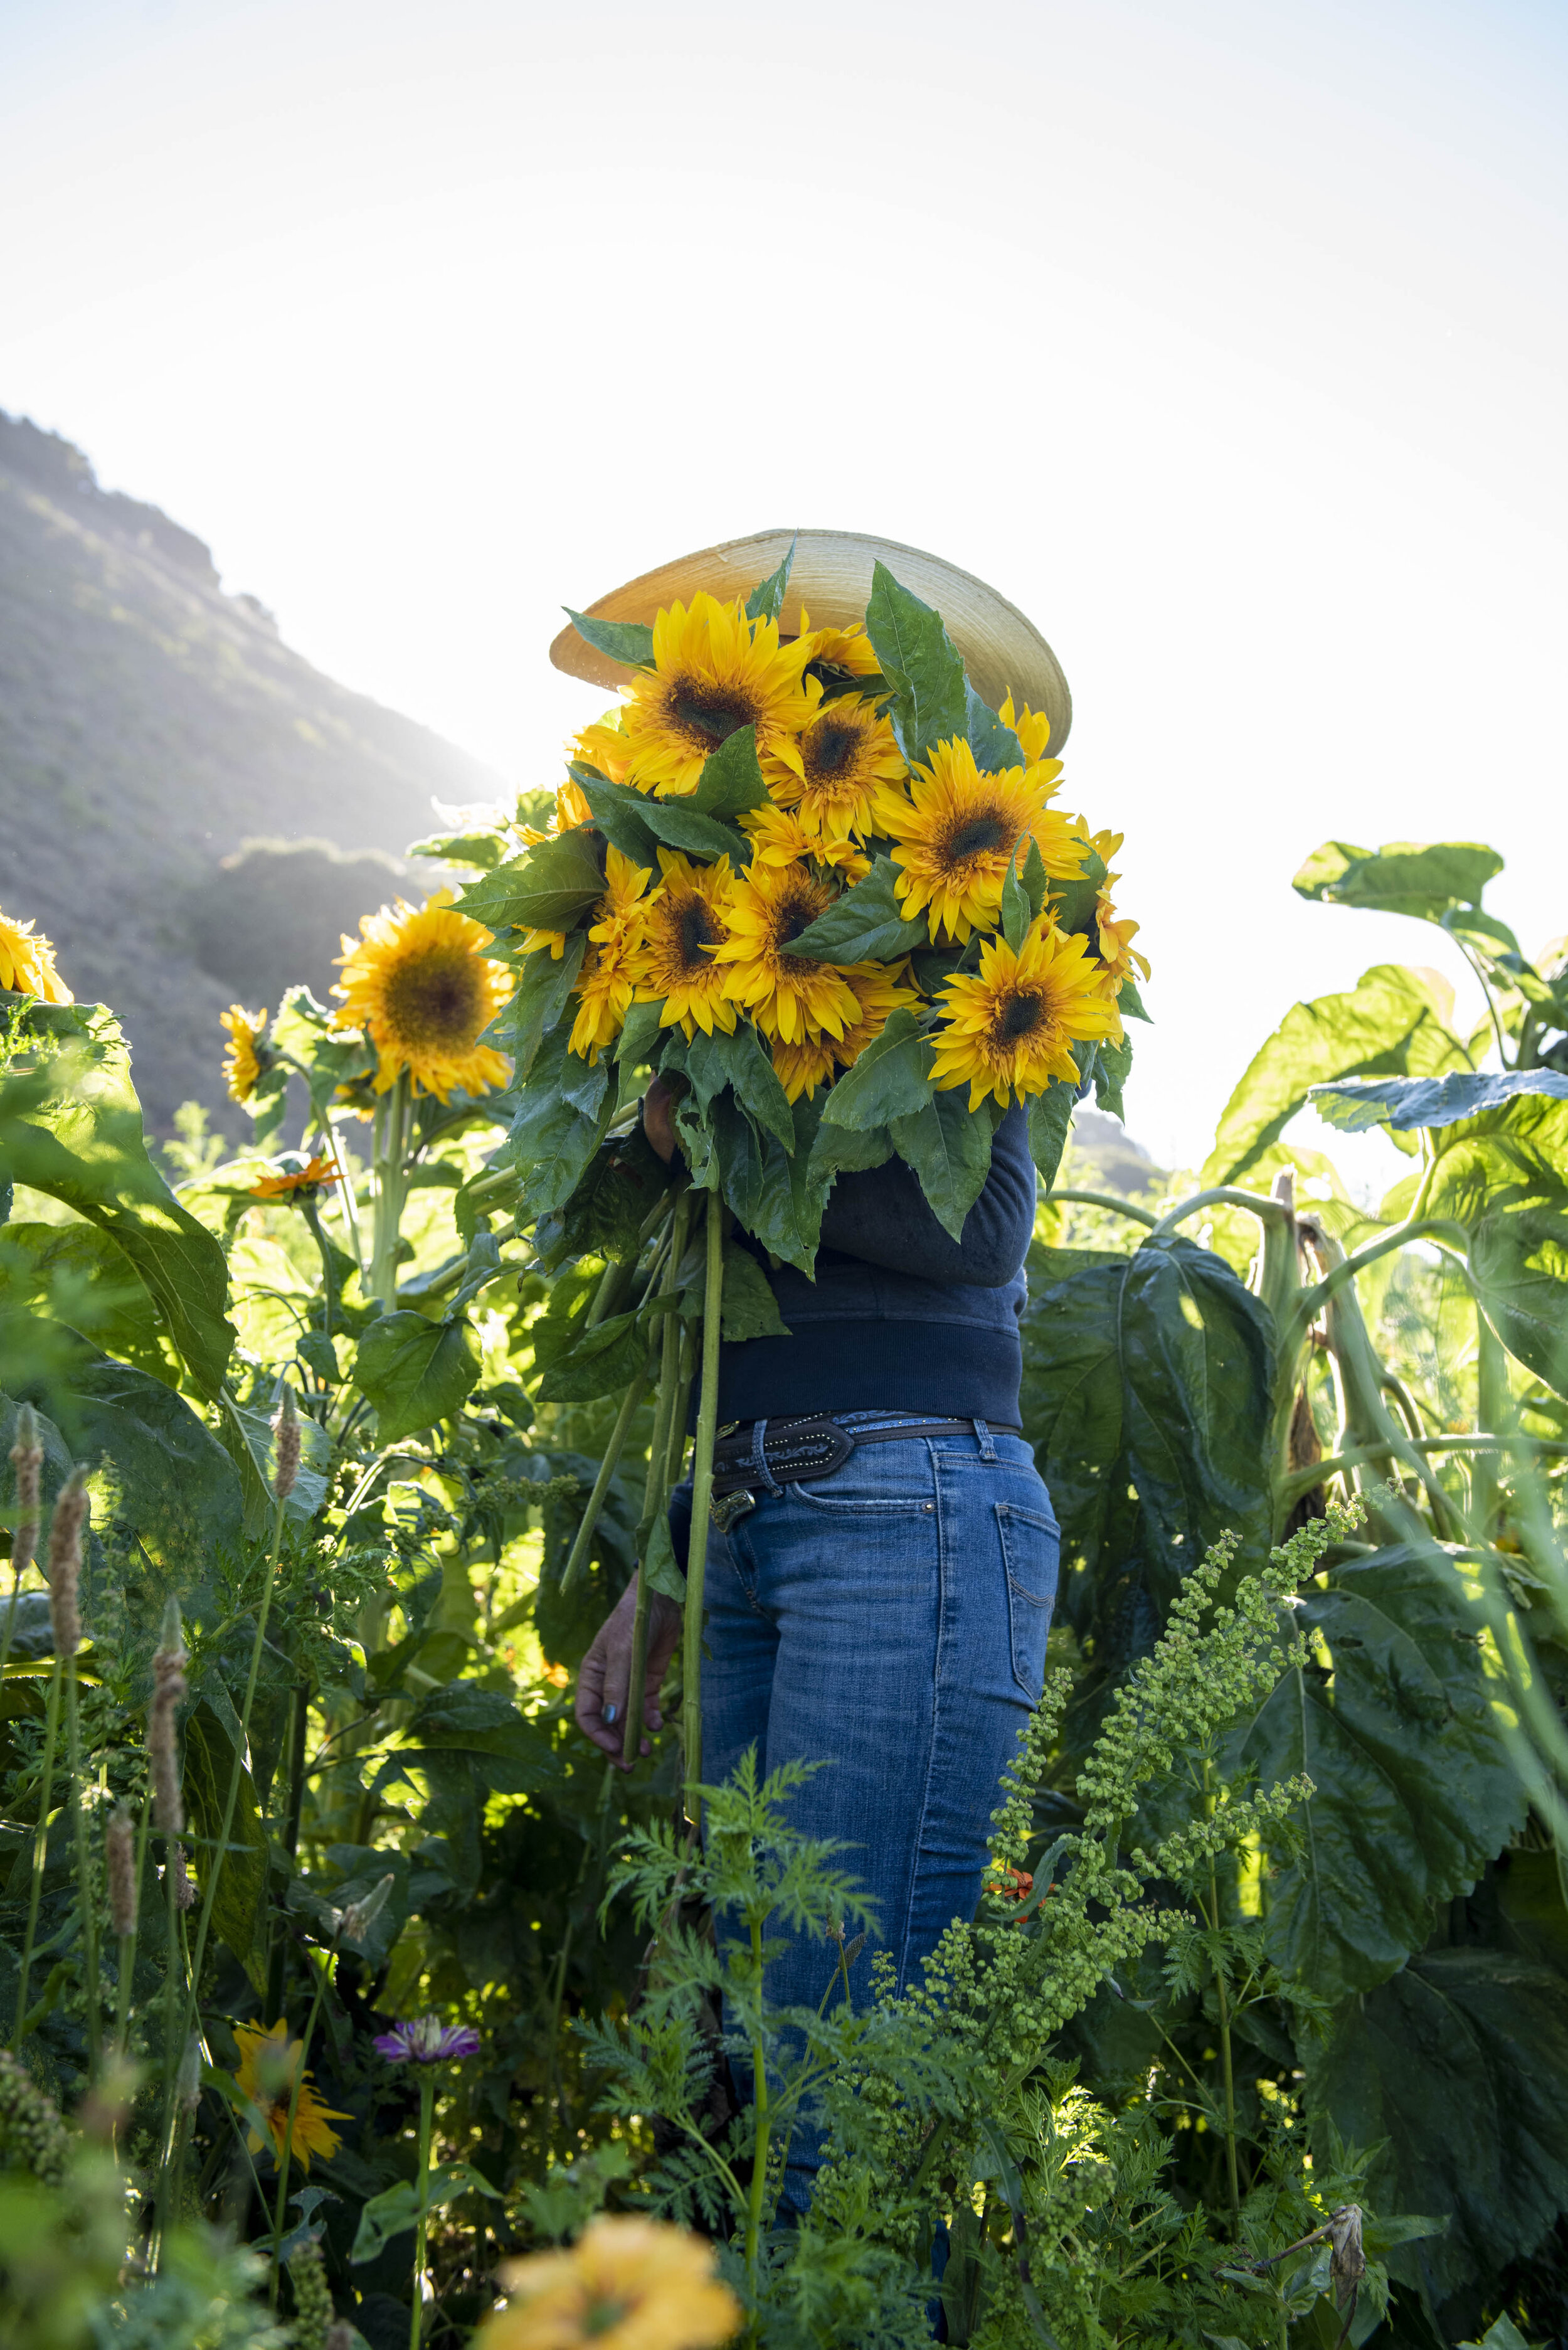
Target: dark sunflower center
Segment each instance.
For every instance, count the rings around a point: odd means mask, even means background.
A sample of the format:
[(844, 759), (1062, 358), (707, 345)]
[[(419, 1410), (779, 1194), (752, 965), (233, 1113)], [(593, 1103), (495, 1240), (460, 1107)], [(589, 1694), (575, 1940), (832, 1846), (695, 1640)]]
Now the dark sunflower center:
[(679, 936), (680, 955), (687, 970), (712, 968), (711, 959), (704, 954), (703, 949), (720, 943), (722, 935), (702, 898), (693, 896), (683, 903), (679, 917)]
[(399, 1040), (407, 1045), (453, 1047), (467, 1045), (478, 1033), (483, 1007), (482, 979), (472, 958), (465, 952), (455, 956), (449, 952), (411, 959), (395, 968), (385, 982), (384, 1021)]
[(954, 863), (977, 855), (1004, 850), (1012, 845), (1011, 828), (994, 811), (981, 811), (957, 824), (947, 836), (943, 846), (946, 861)]
[(677, 683), (670, 696), (670, 708), (676, 718), (691, 732), (720, 744), (743, 725), (754, 723), (759, 713), (750, 700), (738, 690), (686, 680)]
[(809, 891), (802, 890), (782, 899), (775, 910), (773, 941), (775, 950), (788, 962), (811, 968), (809, 959), (789, 957), (784, 951), (789, 944), (812, 925), (821, 910), (815, 898)]
[(808, 777), (813, 783), (826, 784), (839, 780), (853, 764), (862, 741), (858, 727), (829, 716), (819, 721), (808, 732), (803, 742), (804, 762)]
[(1021, 989), (1010, 993), (1000, 1005), (992, 1025), (992, 1037), (999, 1045), (1012, 1045), (1035, 1031), (1043, 1023), (1045, 1012), (1044, 998), (1037, 990)]

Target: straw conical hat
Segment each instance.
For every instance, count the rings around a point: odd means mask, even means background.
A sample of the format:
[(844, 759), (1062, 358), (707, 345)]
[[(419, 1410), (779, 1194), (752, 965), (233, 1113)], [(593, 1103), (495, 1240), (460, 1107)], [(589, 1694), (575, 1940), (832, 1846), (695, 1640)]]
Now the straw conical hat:
[[(742, 597), (780, 566), (794, 536), (797, 543), (783, 616), (786, 634), (804, 603), (813, 626), (842, 626), (863, 619), (878, 559), (909, 589), (940, 611), (976, 691), (994, 710), (1011, 691), (1016, 702), (1050, 715), (1052, 753), (1059, 753), (1071, 723), (1071, 697), (1064, 675), (1049, 645), (1022, 612), (985, 583), (936, 556), (873, 536), (825, 530), (771, 530), (701, 550), (632, 580), (586, 607), (588, 618), (652, 624), (658, 610), (704, 589), (724, 601)], [(569, 624), (550, 646), (556, 668), (601, 686), (622, 687), (634, 672), (592, 646)]]

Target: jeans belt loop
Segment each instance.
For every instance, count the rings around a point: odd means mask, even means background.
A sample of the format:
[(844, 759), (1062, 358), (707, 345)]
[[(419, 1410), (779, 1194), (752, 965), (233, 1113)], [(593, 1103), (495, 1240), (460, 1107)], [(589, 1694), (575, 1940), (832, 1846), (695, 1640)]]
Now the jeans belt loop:
[(987, 1462), (994, 1462), (998, 1457), (994, 1441), (988, 1422), (977, 1417), (973, 1421), (974, 1433), (979, 1443), (981, 1459)]
[(764, 1417), (753, 1421), (752, 1452), (747, 1463), (747, 1475), (753, 1473), (771, 1493), (776, 1496), (782, 1495), (784, 1490), (776, 1481), (767, 1462), (764, 1449), (768, 1419)]

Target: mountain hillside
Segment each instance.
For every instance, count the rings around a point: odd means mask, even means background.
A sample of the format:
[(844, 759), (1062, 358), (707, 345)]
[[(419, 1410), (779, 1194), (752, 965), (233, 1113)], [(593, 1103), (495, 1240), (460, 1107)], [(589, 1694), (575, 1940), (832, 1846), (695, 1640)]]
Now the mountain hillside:
[[(207, 546), (154, 507), (99, 488), (87, 457), (65, 440), (0, 412), (0, 908), (36, 922), (55, 941), (61, 973), (78, 999), (106, 1000), (122, 1014), (150, 1124), (164, 1130), (178, 1102), (194, 1097), (221, 1111), (219, 1013), (236, 996), (275, 1008), (279, 986), (298, 976), (325, 990), (338, 932), (398, 889), (403, 846), (432, 828), (431, 796), (457, 804), (505, 796), (498, 776), (425, 729), (324, 677), (282, 642), (273, 619), (253, 597), (225, 595)], [(405, 886), (414, 895), (431, 887), (431, 868), (416, 868)]]

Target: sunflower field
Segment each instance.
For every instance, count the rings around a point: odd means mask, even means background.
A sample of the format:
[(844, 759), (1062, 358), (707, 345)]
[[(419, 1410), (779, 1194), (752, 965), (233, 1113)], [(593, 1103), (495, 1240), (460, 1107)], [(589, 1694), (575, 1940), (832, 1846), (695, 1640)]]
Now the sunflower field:
[[(74, 1003), (46, 941), (0, 915), (0, 1523), (12, 1569), (0, 1611), (0, 2316), (16, 2350), (157, 2342), (162, 2350), (909, 2345), (1429, 2350), (1559, 2340), (1568, 2289), (1568, 953), (1527, 954), (1482, 898), (1501, 861), (1477, 844), (1323, 845), (1295, 878), (1303, 895), (1438, 924), (1472, 963), (1487, 1008), (1472, 1033), (1431, 972), (1392, 964), (1288, 1015), (1238, 1079), (1205, 1167), (1142, 1198), (1086, 1184), (1070, 1114), (1087, 1095), (1119, 1111), (1144, 966), (1112, 899), (1116, 837), (1063, 814), (1044, 720), (976, 697), (939, 618), (880, 572), (863, 629), (780, 631), (788, 567), (741, 604), (676, 606), (647, 631), (577, 619), (636, 673), (621, 708), (578, 737), (558, 790), (418, 847), (449, 886), (365, 919), (334, 1001), (229, 1013), (227, 1076), (251, 1141), (149, 1144), (113, 1009)], [(850, 1973), (865, 1943), (853, 1853), (810, 1845), (790, 1825), (791, 1773), (697, 1790), (701, 1567), (716, 1350), (774, 1328), (770, 1261), (808, 1270), (836, 1176), (899, 1156), (955, 1234), (984, 1181), (995, 1125), (1021, 1105), (1043, 1183), (1024, 1324), (1024, 1423), (1064, 1529), (1047, 1690), (998, 1798), (987, 1890), (909, 1991)], [(631, 1581), (687, 1607), (659, 1733), (607, 1759), (573, 1725), (572, 1674)], [(1334, 1128), (1384, 1129), (1409, 1172), (1375, 1206), (1285, 1130), (1309, 1103)], [(774, 1918), (822, 1935), (821, 2007), (774, 2010), (762, 1961)], [(829, 2138), (811, 2218), (780, 2224), (778, 2147), (807, 2111)], [(684, 1473), (699, 1485), (691, 1545), (677, 1556), (666, 1500)], [(680, 1147), (667, 1164), (642, 1127), (657, 1086)]]

